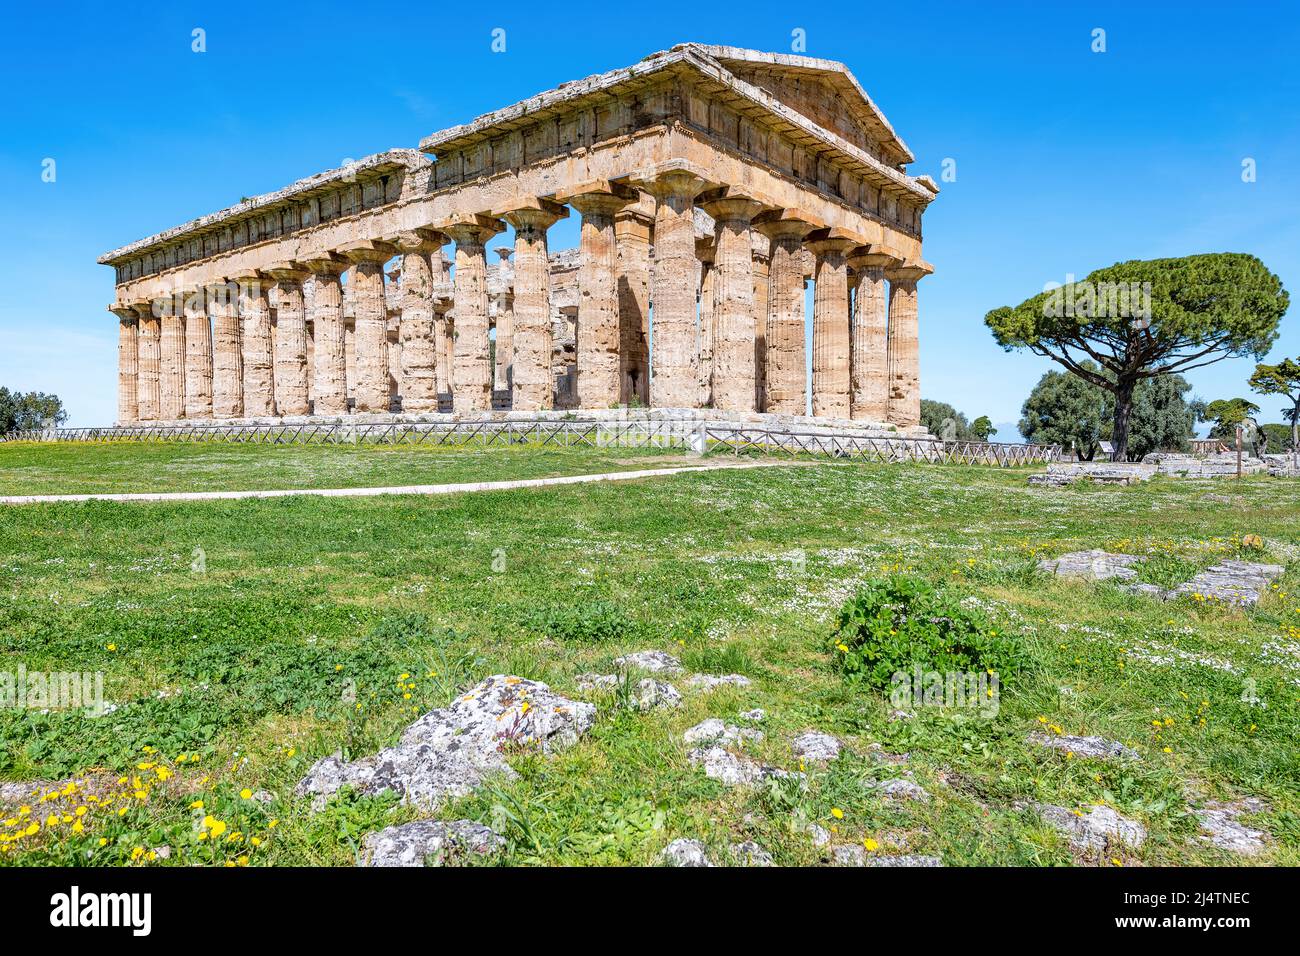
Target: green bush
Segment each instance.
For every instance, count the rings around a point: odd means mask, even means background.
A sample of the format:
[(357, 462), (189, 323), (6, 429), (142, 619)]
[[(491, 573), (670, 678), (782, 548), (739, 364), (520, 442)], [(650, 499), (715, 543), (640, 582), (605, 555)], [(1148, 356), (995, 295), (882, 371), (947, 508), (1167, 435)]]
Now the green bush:
[(948, 672), (992, 671), (997, 674), (1000, 685), (1007, 686), (1022, 667), (1023, 650), (1017, 641), (992, 624), (980, 610), (963, 605), (959, 596), (947, 588), (936, 588), (917, 576), (895, 576), (868, 580), (842, 608), (829, 644), (835, 666), (851, 682), (862, 682), (879, 689), (889, 689), (894, 673), (910, 673), (918, 664), (923, 671)]
[(525, 617), (524, 625), (531, 631), (562, 641), (596, 644), (636, 637), (641, 633), (641, 625), (617, 605), (606, 601), (594, 601), (580, 605), (556, 606), (531, 611)]

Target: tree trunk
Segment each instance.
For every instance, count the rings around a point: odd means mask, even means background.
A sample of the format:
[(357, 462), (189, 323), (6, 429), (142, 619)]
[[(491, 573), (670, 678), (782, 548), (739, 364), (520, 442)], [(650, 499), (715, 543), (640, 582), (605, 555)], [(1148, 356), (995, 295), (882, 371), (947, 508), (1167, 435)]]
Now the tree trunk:
[(1137, 380), (1121, 378), (1117, 381), (1114, 393), (1115, 401), (1112, 435), (1112, 461), (1122, 462), (1127, 460), (1129, 426), (1132, 402)]

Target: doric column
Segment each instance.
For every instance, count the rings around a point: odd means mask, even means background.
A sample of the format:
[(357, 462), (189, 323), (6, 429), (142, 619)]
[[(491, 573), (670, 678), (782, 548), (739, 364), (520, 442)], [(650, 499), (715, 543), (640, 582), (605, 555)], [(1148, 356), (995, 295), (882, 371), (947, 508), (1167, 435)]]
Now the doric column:
[(137, 408), (139, 419), (143, 421), (155, 421), (159, 419), (161, 407), (160, 394), (160, 320), (154, 313), (154, 303), (149, 300), (137, 300), (131, 303), (136, 312), (139, 332), (138, 351)]
[(313, 414), (317, 416), (347, 415), (347, 372), (342, 290), (340, 277), (347, 267), (347, 263), (332, 253), (302, 259), (302, 264), (315, 278), (312, 298), (313, 348)]
[(184, 304), (185, 324), (185, 417), (189, 419), (210, 419), (213, 415), (213, 343), (211, 322), (208, 315), (205, 288), (199, 288), (186, 295)]
[(699, 391), (696, 340), (697, 299), (700, 268), (695, 255), (694, 230), (694, 200), (709, 184), (697, 171), (685, 164), (674, 162), (650, 177), (637, 180), (637, 184), (655, 197), (654, 254), (655, 258), (651, 289), (653, 316), (651, 406), (697, 408)]
[(771, 414), (807, 415), (807, 392), (804, 251), (803, 240), (815, 227), (795, 209), (759, 214), (754, 226), (771, 240), (771, 257), (769, 270), (767, 323), (765, 340), (765, 410)]
[(815, 417), (849, 418), (850, 414), (850, 373), (849, 298), (845, 259), (847, 252), (857, 244), (855, 240), (834, 229), (823, 229), (812, 233), (808, 246), (816, 257), (813, 329), (812, 412)]
[(454, 301), (449, 266), (444, 254), (440, 250), (430, 255), (431, 277), (433, 292), (433, 330), (436, 364), (436, 388), (440, 409), (443, 395), (450, 401), (452, 395), (451, 374), (454, 359), (448, 314), (453, 307)]
[(581, 259), (578, 278), (579, 294), (576, 353), (578, 407), (593, 409), (607, 408), (622, 401), (623, 371), (620, 362), (621, 331), (615, 215), (640, 195), (629, 187), (601, 180), (584, 183), (557, 196), (558, 201), (570, 203), (582, 216), (580, 247)]
[(231, 277), (237, 284), (237, 300), (242, 336), (243, 392), (243, 416), (248, 417), (275, 416), (272, 335), (267, 281), (260, 271), (250, 270)]
[(177, 420), (185, 417), (185, 318), (183, 312), (182, 296), (178, 294), (163, 300), (160, 341), (160, 408), (159, 417), (164, 420)]
[(454, 328), (449, 332), (454, 356), (451, 371), (453, 387), (453, 407), (456, 414), (467, 414), (489, 410), (491, 397), (491, 369), (489, 363), (488, 295), (486, 281), (485, 241), (504, 229), (504, 223), (488, 215), (468, 214), (456, 216), (439, 225), (439, 230), (456, 242), (454, 280)]
[(714, 260), (716, 249), (715, 241), (710, 238), (696, 238), (696, 255), (699, 260), (701, 273), (699, 292), (697, 344), (697, 358), (698, 407), (712, 407), (713, 397), (714, 349), (715, 343), (716, 273)]
[(233, 282), (213, 282), (206, 287), (206, 307), (213, 326), (213, 417), (218, 418), (237, 418), (243, 415), (243, 380), (242, 335), (237, 305), (237, 285)]
[(384, 290), (383, 264), (397, 252), (394, 246), (368, 239), (342, 245), (337, 251), (354, 263), (351, 294), (354, 313), (356, 381), (353, 390), (356, 412), (387, 413), (390, 409), (390, 397), (387, 331), (387, 314)]
[(275, 402), (279, 415), (305, 415), (309, 413), (306, 319), (303, 282), (311, 273), (299, 263), (286, 261), (272, 264), (266, 271), (275, 282), (278, 297), (277, 326), (274, 344), (274, 372)]
[(118, 369), (118, 424), (126, 424), (138, 420), (138, 373), (139, 335), (138, 318), (134, 310), (124, 303), (115, 303), (108, 308), (119, 320)]
[(513, 363), (512, 409), (516, 411), (548, 410), (554, 407), (555, 384), (552, 369), (554, 343), (550, 311), (550, 279), (547, 231), (558, 219), (568, 217), (567, 209), (555, 202), (529, 197), (497, 212), (515, 229), (514, 296), (512, 335)]
[(920, 425), (919, 354), (919, 330), (917, 304), (917, 281), (932, 271), (926, 264), (910, 264), (886, 270), (885, 275), (889, 282), (889, 316), (888, 347), (889, 389), (888, 420), (897, 425), (905, 427)]
[(514, 281), (510, 258), (514, 253), (514, 248), (503, 246), (492, 250), (499, 256), (498, 271), (499, 290), (496, 297), (495, 344), (494, 355), (493, 392), (508, 402), (512, 393)]
[(441, 263), (441, 247), (446, 241), (446, 237), (432, 230), (418, 230), (399, 234), (392, 241), (401, 253), (401, 315), (399, 329), (401, 348), (400, 386), (403, 412), (429, 412), (438, 410), (437, 355), (434, 333), (434, 293), (432, 257), (436, 255)]
[(755, 411), (756, 381), (755, 357), (756, 347), (754, 299), (753, 246), (751, 235), (751, 221), (763, 207), (760, 202), (735, 187), (727, 187), (703, 196), (702, 207), (714, 218), (716, 226), (712, 402), (714, 408), (730, 411)]
[(626, 209), (615, 217), (615, 238), (617, 262), (617, 283), (620, 337), (620, 401), (626, 404), (637, 402), (648, 406), (650, 375), (649, 371), (650, 265), (650, 241), (653, 219), (636, 210)]
[(770, 239), (759, 230), (751, 228), (750, 233), (754, 245), (753, 256), (753, 287), (755, 331), (754, 344), (755, 379), (755, 409), (761, 412), (766, 410), (766, 329), (769, 312), (770, 250)]
[(851, 282), (854, 288), (853, 315), (851, 331), (851, 418), (885, 423), (888, 416), (887, 305), (884, 272), (885, 268), (900, 263), (889, 254), (867, 252), (864, 247), (847, 258), (847, 264), (854, 270)]

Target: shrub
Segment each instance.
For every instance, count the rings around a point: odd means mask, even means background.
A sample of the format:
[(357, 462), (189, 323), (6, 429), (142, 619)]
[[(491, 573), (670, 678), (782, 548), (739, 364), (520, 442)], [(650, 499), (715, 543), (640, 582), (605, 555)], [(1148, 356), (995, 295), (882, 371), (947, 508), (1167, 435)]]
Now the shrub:
[(994, 626), (980, 610), (963, 605), (958, 594), (947, 588), (937, 589), (921, 578), (909, 576), (869, 579), (841, 609), (830, 642), (834, 665), (851, 682), (863, 682), (878, 689), (889, 689), (894, 673), (910, 673), (918, 664), (924, 671), (947, 672), (995, 671), (1001, 685), (1006, 686), (1021, 668), (1023, 652), (1017, 641)]

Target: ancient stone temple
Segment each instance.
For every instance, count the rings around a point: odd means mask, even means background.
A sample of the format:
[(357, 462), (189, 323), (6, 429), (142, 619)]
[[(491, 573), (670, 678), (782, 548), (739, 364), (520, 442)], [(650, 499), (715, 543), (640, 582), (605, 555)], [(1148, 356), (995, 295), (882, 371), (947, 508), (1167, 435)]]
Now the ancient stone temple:
[[(917, 428), (919, 421), (917, 281), (932, 271), (921, 255), (921, 215), (939, 190), (930, 178), (906, 173), (912, 154), (849, 71), (834, 61), (687, 43), (618, 70), (570, 83), (423, 139), (417, 149), (395, 149), (308, 178), (115, 250), (99, 259), (116, 270), (120, 422), (359, 416), (473, 416), (626, 406), (711, 411), (730, 416), (789, 415)], [(580, 220), (577, 250), (551, 250), (548, 230), (569, 215)], [(509, 225), (514, 246), (492, 246)]]

